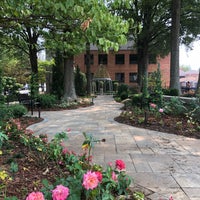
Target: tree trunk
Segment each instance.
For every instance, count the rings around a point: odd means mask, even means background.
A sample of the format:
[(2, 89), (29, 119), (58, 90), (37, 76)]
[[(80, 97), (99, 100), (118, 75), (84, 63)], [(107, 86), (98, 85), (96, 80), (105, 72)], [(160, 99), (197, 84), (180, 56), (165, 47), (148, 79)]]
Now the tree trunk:
[(148, 51), (148, 47), (147, 43), (143, 42), (141, 42), (138, 46), (138, 84), (140, 88), (140, 89), (142, 92), (146, 91), (147, 88), (145, 88), (148, 84), (147, 85), (148, 77), (148, 68), (149, 60)]
[(196, 96), (198, 94), (199, 96), (200, 92), (200, 67), (199, 69), (199, 73), (197, 87), (195, 93)]
[(76, 93), (75, 90), (74, 75), (73, 56), (67, 57), (64, 56), (64, 100), (73, 101), (77, 99)]
[(39, 90), (38, 70), (38, 67), (37, 48), (38, 34), (34, 32), (30, 27), (26, 28), (27, 32), (27, 39), (29, 51), (29, 56), (31, 67), (32, 72), (31, 79), (31, 96), (33, 97), (38, 94)]
[(172, 18), (171, 37), (171, 54), (170, 73), (170, 88), (172, 89), (176, 89), (179, 91), (179, 95), (181, 93), (179, 75), (179, 44), (180, 24), (180, 6), (181, 0), (172, 0)]
[(90, 50), (90, 43), (87, 42), (86, 45), (86, 70), (87, 84), (87, 88), (86, 86), (87, 90), (87, 95), (89, 95), (90, 97), (91, 93), (91, 65)]

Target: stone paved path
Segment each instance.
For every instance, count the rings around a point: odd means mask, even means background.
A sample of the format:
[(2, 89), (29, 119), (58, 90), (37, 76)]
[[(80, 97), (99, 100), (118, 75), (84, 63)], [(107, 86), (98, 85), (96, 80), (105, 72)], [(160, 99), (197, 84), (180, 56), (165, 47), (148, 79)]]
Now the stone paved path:
[(140, 185), (146, 189), (148, 195), (147, 199), (156, 200), (168, 200), (171, 194), (175, 200), (200, 200), (200, 140), (153, 131), (133, 127), (115, 122), (113, 118), (119, 115), (122, 104), (116, 103), (111, 96), (102, 95), (95, 98), (93, 106), (76, 110), (71, 110), (48, 112), (42, 112), (41, 117), (45, 119), (43, 122), (30, 126), (29, 129), (33, 130), (36, 134), (47, 133), (50, 139), (58, 132), (65, 131), (70, 127), (71, 130), (67, 144), (70, 149), (80, 152), (83, 139), (82, 131), (92, 135), (96, 138), (101, 139), (106, 138), (106, 143), (101, 142), (95, 145), (93, 152), (94, 162), (105, 166), (109, 161), (113, 162), (117, 159), (121, 159), (125, 161), (127, 168), (127, 173), (134, 179), (133, 186)]

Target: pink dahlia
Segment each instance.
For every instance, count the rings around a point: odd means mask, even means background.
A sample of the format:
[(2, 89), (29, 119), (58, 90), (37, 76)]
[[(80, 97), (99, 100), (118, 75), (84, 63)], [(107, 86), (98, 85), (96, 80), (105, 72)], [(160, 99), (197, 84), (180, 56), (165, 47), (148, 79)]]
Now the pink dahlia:
[(52, 191), (52, 199), (55, 200), (66, 200), (69, 195), (69, 188), (62, 185), (57, 185), (55, 189), (53, 190)]
[(97, 176), (99, 182), (101, 182), (103, 177), (102, 178), (102, 173), (98, 171), (95, 171), (95, 173)]
[(156, 108), (156, 104), (152, 103), (150, 103), (150, 107), (155, 108)]
[(115, 163), (116, 168), (120, 170), (122, 170), (126, 168), (125, 163), (121, 160), (116, 160)]
[(83, 180), (83, 184), (82, 184), (83, 186), (86, 190), (93, 189), (97, 187), (99, 182), (97, 174), (94, 172), (89, 171), (85, 174), (84, 175)]
[(113, 179), (116, 183), (117, 181), (117, 176), (114, 171), (113, 173), (112, 171), (112, 181)]
[(31, 192), (26, 198), (26, 200), (45, 200), (43, 194), (44, 193), (38, 192)]

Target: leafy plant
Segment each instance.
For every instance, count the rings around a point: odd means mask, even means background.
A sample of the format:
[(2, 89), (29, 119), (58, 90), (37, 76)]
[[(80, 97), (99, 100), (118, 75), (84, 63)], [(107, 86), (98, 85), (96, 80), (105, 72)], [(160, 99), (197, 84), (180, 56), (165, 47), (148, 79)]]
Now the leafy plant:
[(11, 162), (10, 167), (10, 172), (15, 173), (18, 171), (18, 164), (15, 162)]
[[(8, 136), (6, 134), (5, 135), (3, 131), (1, 131), (0, 132), (0, 148), (1, 148), (4, 142), (8, 140)], [(1, 130), (1, 126), (0, 129)]]
[(186, 106), (185, 108), (184, 102), (179, 98), (175, 97), (171, 97), (169, 101), (167, 102), (165, 102), (164, 107), (165, 113), (170, 114), (168, 115), (182, 116), (180, 115), (184, 116), (186, 112), (187, 113), (188, 111)]
[(43, 108), (51, 108), (56, 105), (57, 100), (55, 95), (45, 94), (40, 94), (42, 95), (38, 95), (37, 98), (40, 103), (42, 109)]

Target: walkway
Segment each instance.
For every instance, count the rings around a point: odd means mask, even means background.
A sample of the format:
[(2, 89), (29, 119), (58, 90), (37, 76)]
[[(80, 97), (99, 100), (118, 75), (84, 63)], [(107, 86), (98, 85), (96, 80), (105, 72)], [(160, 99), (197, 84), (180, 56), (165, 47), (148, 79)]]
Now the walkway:
[(193, 139), (180, 136), (142, 129), (137, 128), (115, 122), (113, 118), (119, 115), (122, 104), (116, 103), (111, 96), (98, 96), (94, 101), (94, 106), (83, 108), (76, 110), (71, 110), (48, 112), (42, 112), (41, 116), (45, 119), (43, 122), (30, 126), (29, 129), (33, 130), (36, 134), (47, 133), (50, 139), (58, 132), (65, 131), (70, 128), (69, 137), (67, 144), (70, 149), (80, 152), (83, 139), (82, 131), (92, 135), (96, 138), (101, 139), (105, 138), (107, 142), (102, 142), (95, 145), (93, 152), (94, 162), (100, 164), (104, 165), (109, 162), (113, 162), (117, 159), (121, 159), (125, 161), (128, 174), (134, 178), (133, 186), (140, 185), (145, 188), (148, 199), (155, 200), (168, 200), (171, 194), (175, 200), (200, 200), (200, 140)]

